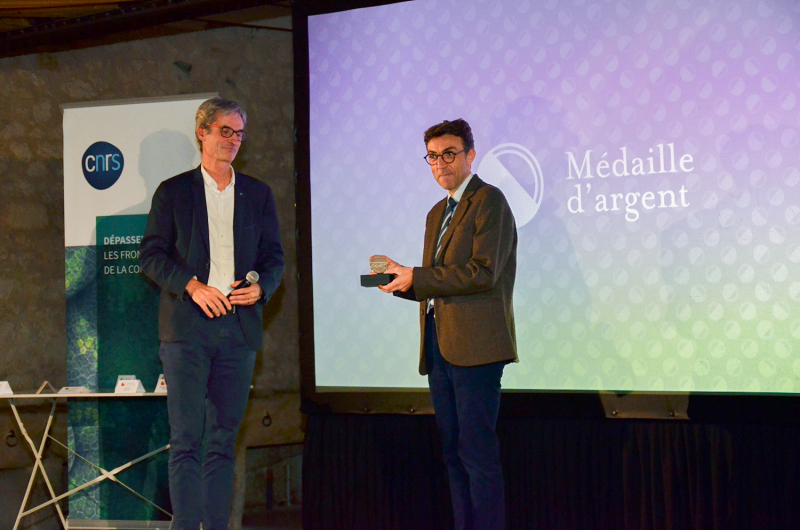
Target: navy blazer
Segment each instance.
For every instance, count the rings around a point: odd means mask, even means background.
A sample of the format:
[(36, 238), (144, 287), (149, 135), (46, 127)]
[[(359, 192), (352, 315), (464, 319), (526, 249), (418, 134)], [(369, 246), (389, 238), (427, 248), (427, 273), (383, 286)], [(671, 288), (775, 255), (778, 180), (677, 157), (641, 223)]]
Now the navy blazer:
[[(210, 271), (210, 253), (207, 209), (203, 177), (199, 167), (163, 181), (155, 192), (145, 232), (140, 249), (141, 270), (161, 288), (159, 322), (159, 338), (166, 342), (175, 342), (185, 338), (192, 313), (208, 318), (184, 290), (186, 286), (195, 275), (200, 282), (207, 283)], [(259, 273), (259, 284), (264, 292), (259, 302), (251, 306), (238, 306), (237, 310), (246, 340), (253, 349), (262, 348), (263, 332), (262, 309), (280, 284), (284, 262), (274, 198), (269, 186), (253, 178), (236, 172), (233, 230), (234, 237), (235, 279), (243, 279), (248, 272), (253, 270)]]

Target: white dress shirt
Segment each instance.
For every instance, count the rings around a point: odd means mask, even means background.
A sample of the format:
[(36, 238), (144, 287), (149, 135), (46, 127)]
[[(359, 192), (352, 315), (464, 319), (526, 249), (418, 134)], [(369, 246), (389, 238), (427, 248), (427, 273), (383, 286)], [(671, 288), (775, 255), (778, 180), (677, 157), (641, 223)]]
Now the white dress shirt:
[(234, 242), (233, 229), (235, 173), (231, 167), (231, 183), (223, 190), (219, 192), (217, 184), (201, 164), (201, 172), (203, 176), (208, 218), (210, 253), (210, 271), (207, 285), (215, 287), (226, 296), (234, 289), (229, 285), (235, 281)]
[[(475, 173), (471, 173), (462, 183), (456, 191), (452, 195), (453, 199), (458, 203), (461, 199), (465, 190), (469, 183), (472, 179)], [(447, 196), (450, 196), (449, 191)]]

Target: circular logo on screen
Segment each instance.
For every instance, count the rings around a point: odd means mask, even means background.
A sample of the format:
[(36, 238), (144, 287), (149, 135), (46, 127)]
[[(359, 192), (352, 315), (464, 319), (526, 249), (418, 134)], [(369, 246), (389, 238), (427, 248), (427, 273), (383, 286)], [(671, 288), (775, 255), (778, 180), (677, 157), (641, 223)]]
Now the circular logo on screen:
[(505, 196), (512, 210), (518, 228), (530, 222), (537, 213), (542, 201), (544, 185), (542, 171), (536, 158), (528, 149), (521, 145), (512, 143), (504, 143), (493, 148), (484, 156), (479, 165), (477, 173), (483, 180), (499, 188)]
[(120, 150), (113, 145), (107, 142), (100, 141), (93, 144), (87, 149), (82, 158), (82, 171), (88, 183), (94, 188), (98, 190), (104, 190), (109, 188), (116, 183), (121, 175), (124, 165), (124, 159)]

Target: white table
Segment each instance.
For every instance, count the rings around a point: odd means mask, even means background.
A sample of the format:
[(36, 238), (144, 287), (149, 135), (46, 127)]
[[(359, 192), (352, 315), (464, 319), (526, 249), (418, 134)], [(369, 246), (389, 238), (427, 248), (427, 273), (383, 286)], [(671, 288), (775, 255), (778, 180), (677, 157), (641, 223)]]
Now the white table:
[[(144, 397), (165, 396), (165, 393), (106, 393), (90, 392), (60, 393), (46, 380), (35, 393), (29, 393), (0, 395), (0, 400), (7, 400), (12, 410), (20, 431), (32, 450), (35, 460), (30, 479), (13, 529), (18, 530), (21, 519), (54, 503), (61, 522), (65, 530), (70, 528), (58, 502), (75, 493), (105, 480), (109, 480), (120, 485), (136, 496), (170, 517), (173, 515), (155, 504), (117, 479), (117, 474), (157, 454), (169, 449), (169, 444), (139, 457), (112, 470), (108, 471), (90, 462), (70, 449), (66, 445), (52, 437), (49, 433), (59, 399), (143, 398)], [(42, 462), (42, 455), (48, 438), (67, 450), (67, 451), (96, 469), (101, 474), (94, 479), (57, 496)], [(52, 400), (52, 405), (47, 423), (38, 448), (27, 431), (16, 407), (16, 400), (41, 400), (44, 399)], [(25, 510), (38, 470), (41, 473), (50, 495), (50, 500), (29, 509)]]

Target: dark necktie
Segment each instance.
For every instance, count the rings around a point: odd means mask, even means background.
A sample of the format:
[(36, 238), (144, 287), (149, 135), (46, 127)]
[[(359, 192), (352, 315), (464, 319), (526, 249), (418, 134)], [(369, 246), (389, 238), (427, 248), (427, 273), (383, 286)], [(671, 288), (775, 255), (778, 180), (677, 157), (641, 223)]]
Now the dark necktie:
[(445, 234), (450, 223), (457, 203), (452, 197), (449, 197), (442, 224), (439, 232), (435, 249), (434, 262), (437, 262), (444, 234)]
[[(443, 237), (451, 221), (455, 208), (458, 203), (452, 197), (448, 197), (448, 203), (445, 212), (443, 221), (440, 227), (434, 254), (434, 265), (440, 261), (438, 257)], [(433, 304), (433, 298), (428, 298), (426, 305), (426, 313), (431, 311)]]

